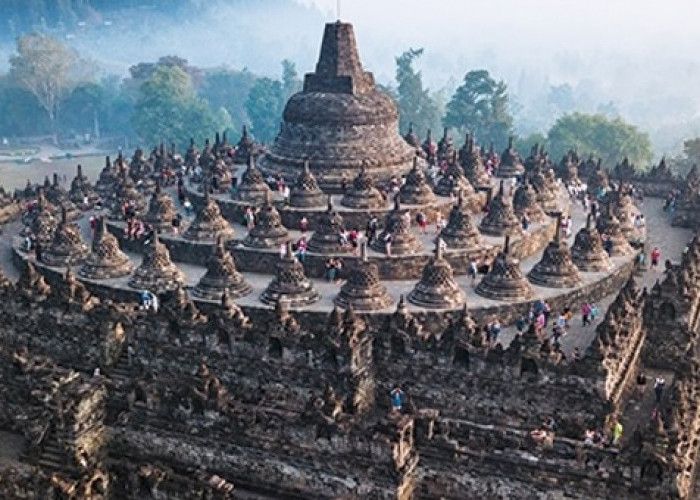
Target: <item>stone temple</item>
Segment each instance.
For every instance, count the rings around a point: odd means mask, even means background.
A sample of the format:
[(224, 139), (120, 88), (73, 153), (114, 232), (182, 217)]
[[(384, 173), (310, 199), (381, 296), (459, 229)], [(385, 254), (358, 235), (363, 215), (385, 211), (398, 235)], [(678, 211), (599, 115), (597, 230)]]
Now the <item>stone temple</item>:
[(315, 71), (305, 76), (303, 90), (290, 98), (284, 110), (282, 127), (269, 152), (261, 159), (259, 167), (266, 174), (281, 174), (291, 186), (303, 169), (305, 161), (323, 189), (333, 193), (339, 191), (343, 179), (349, 182), (357, 176), (363, 166), (378, 181), (384, 182), (394, 175), (400, 176), (410, 170), (415, 152), (399, 134), (397, 108), (391, 98), (377, 89), (372, 73), (364, 71), (359, 57), (352, 24), (338, 22), (326, 25), (319, 58)]
[[(266, 157), (246, 131), (235, 147), (224, 137), (187, 149), (184, 164), (201, 167), (201, 176), (182, 174), (182, 187), (194, 206), (191, 214), (170, 200), (176, 188), (157, 183), (163, 172), (180, 171), (182, 157), (161, 147), (107, 164), (89, 203), (80, 203), (74, 219), (64, 204), (49, 203), (40, 184), (10, 195), (0, 188), (0, 499), (372, 499), (699, 499), (697, 460), (700, 442), (700, 236), (672, 227), (659, 198), (680, 191), (679, 223), (692, 224), (700, 210), (699, 171), (682, 181), (661, 164), (648, 173), (636, 173), (630, 165), (606, 173), (602, 164), (567, 155), (564, 182), (557, 182), (549, 155), (537, 146), (523, 162), (511, 143), (494, 173), (485, 167), (499, 155), (481, 149), (469, 134), (458, 156), (447, 129), (436, 151), (418, 151), (415, 131), (401, 139), (396, 128), (396, 109), (360, 65), (350, 24), (327, 25), (316, 71), (306, 77), (304, 90), (289, 100), (281, 133)], [(576, 178), (595, 177), (603, 208), (589, 213), (566, 190)], [(293, 201), (272, 192), (257, 165), (267, 174), (280, 173), (294, 186)], [(656, 245), (663, 247), (664, 270), (646, 270), (644, 254)], [(643, 209), (651, 234), (631, 234), (628, 218)], [(642, 186), (647, 194), (643, 208), (616, 186)], [(132, 203), (145, 233), (133, 235), (133, 217), (121, 212), (122, 202)], [(448, 161), (442, 174), (430, 168), (431, 155)], [(590, 325), (581, 317), (587, 303), (599, 311)], [(54, 200), (65, 202), (64, 187), (55, 181)], [(81, 174), (75, 191), (82, 193), (92, 184)], [(550, 324), (542, 328), (549, 305)], [(525, 184), (511, 185), (514, 174)]]

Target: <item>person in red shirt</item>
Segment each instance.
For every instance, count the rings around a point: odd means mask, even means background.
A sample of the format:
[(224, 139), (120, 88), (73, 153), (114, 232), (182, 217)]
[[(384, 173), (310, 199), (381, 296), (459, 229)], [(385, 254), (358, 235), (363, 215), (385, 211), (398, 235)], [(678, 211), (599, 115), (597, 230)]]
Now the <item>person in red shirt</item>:
[(658, 266), (658, 264), (660, 259), (661, 253), (658, 247), (655, 247), (651, 253), (651, 268), (655, 270)]

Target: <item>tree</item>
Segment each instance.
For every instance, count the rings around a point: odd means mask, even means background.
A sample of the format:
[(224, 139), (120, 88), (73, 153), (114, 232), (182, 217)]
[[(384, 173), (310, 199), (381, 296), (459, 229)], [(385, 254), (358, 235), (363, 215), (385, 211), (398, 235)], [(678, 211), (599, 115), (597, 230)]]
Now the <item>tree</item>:
[(199, 90), (199, 95), (207, 100), (214, 109), (225, 108), (232, 118), (232, 127), (236, 130), (240, 130), (241, 126), (250, 122), (245, 106), (248, 95), (256, 80), (256, 76), (247, 70), (238, 71), (224, 68), (211, 71), (205, 74), (203, 83)]
[(33, 33), (19, 38), (17, 42), (17, 55), (10, 57), (10, 76), (19, 86), (34, 95), (42, 109), (46, 112), (54, 135), (56, 132), (56, 125), (61, 105), (65, 99), (78, 84), (89, 80), (91, 67), (80, 59), (75, 52), (57, 40), (46, 35)]
[(648, 134), (641, 131), (636, 127), (618, 118), (611, 119), (601, 114), (590, 114), (575, 113), (561, 116), (548, 132), (548, 144), (553, 158), (560, 158), (570, 149), (576, 149), (581, 156), (591, 154), (596, 157), (600, 157), (604, 165), (611, 168), (625, 157), (638, 168), (645, 169), (649, 167), (653, 156), (653, 151)]
[(415, 132), (422, 134), (429, 129), (436, 131), (440, 124), (440, 110), (435, 98), (428, 90), (423, 88), (421, 72), (414, 69), (413, 62), (423, 54), (423, 49), (410, 49), (396, 58), (397, 103), (399, 110), (399, 127), (404, 133), (412, 122)]
[(447, 127), (457, 128), (462, 133), (470, 131), (478, 142), (485, 144), (492, 142), (498, 145), (505, 145), (512, 132), (513, 120), (508, 107), (509, 101), (507, 86), (503, 81), (495, 81), (486, 70), (476, 70), (467, 73), (461, 86), (458, 87), (447, 106), (447, 111), (442, 123)]
[(192, 136), (200, 143), (206, 138), (212, 138), (216, 131), (230, 128), (230, 116), (225, 111), (213, 112), (208, 103), (196, 95), (189, 75), (178, 66), (158, 66), (154, 72), (141, 86), (132, 121), (135, 131), (146, 143), (149, 147), (160, 142), (174, 142), (184, 148)]
[(285, 101), (292, 95), (298, 92), (302, 89), (302, 81), (300, 80), (294, 63), (287, 59), (283, 59), (282, 64), (283, 69), (282, 76), (282, 87)]
[(268, 143), (274, 140), (278, 131), (280, 121), (285, 103), (283, 86), (280, 81), (265, 77), (257, 80), (251, 89), (246, 102), (246, 110), (251, 122), (252, 133), (259, 141)]

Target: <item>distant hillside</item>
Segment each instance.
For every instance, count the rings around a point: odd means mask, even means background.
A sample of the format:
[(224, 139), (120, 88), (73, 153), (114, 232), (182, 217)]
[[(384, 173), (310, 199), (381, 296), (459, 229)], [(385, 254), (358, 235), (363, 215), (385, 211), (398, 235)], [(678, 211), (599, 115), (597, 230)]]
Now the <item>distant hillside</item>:
[(21, 33), (35, 29), (46, 30), (69, 30), (79, 26), (100, 23), (107, 19), (111, 14), (126, 9), (153, 9), (167, 16), (182, 14), (184, 10), (192, 8), (200, 8), (207, 3), (200, 0), (0, 0), (3, 14), (0, 23), (0, 37), (13, 39)]

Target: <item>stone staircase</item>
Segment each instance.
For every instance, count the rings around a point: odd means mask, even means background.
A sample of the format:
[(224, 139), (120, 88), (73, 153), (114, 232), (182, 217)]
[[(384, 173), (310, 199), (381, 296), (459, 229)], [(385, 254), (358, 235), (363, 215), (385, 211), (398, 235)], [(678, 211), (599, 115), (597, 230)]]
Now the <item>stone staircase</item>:
[(58, 435), (55, 431), (50, 430), (41, 446), (41, 452), (39, 456), (35, 461), (36, 464), (50, 474), (57, 473), (64, 477), (70, 477), (75, 478), (81, 476), (81, 469), (76, 465), (74, 465), (74, 461), (59, 443)]

